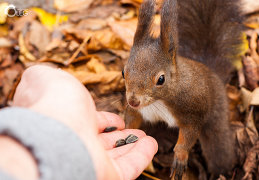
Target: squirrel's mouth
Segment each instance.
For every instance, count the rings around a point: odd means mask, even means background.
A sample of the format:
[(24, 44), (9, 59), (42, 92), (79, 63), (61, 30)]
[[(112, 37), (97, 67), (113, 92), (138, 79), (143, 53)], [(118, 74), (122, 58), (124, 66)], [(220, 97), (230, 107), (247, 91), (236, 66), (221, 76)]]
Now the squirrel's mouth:
[(148, 106), (154, 102), (150, 101), (146, 102), (141, 99), (142, 100), (134, 99), (136, 100), (130, 99), (128, 100), (127, 101), (129, 106), (134, 109), (139, 110), (140, 110), (145, 107)]
[(147, 106), (152, 103), (154, 102), (153, 98), (147, 95), (144, 95), (138, 94), (135, 92), (126, 92), (126, 96), (127, 102), (130, 107), (134, 109), (139, 110)]

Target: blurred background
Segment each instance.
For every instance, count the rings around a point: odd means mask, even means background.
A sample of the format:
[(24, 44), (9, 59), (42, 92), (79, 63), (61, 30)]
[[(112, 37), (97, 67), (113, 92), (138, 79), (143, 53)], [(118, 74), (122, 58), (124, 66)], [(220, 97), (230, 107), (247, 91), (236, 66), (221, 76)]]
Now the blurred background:
[[(38, 63), (60, 68), (70, 73), (80, 80), (91, 92), (98, 110), (113, 112), (123, 117), (124, 110), (126, 106), (124, 81), (121, 75), (121, 71), (128, 58), (134, 35), (136, 29), (138, 9), (143, 0), (13, 0), (0, 0), (0, 109), (12, 104), (12, 98), (16, 87), (25, 68)], [(259, 90), (258, 86), (259, 76), (259, 0), (242, 0), (241, 7), (247, 18), (245, 24), (246, 30), (243, 35), (244, 42), (240, 52), (240, 58), (233, 63), (237, 70), (232, 73), (231, 80), (227, 87), (229, 100), (230, 120), (236, 135), (236, 147), (239, 158), (238, 166), (227, 176), (222, 176), (218, 179), (259, 179), (259, 142), (258, 138), (259, 122)], [(177, 138), (177, 129), (168, 129), (166, 125), (162, 123), (152, 125), (143, 123), (142, 129), (156, 138), (159, 144), (159, 150), (152, 163), (138, 179), (169, 179), (169, 172), (173, 156), (173, 148)], [(199, 143), (197, 143), (190, 154), (189, 168), (183, 179), (207, 179), (208, 175), (205, 162), (202, 156)], [(153, 28), (154, 34), (159, 34), (160, 15), (156, 15)], [(157, 1), (156, 13), (159, 13), (162, 0)]]

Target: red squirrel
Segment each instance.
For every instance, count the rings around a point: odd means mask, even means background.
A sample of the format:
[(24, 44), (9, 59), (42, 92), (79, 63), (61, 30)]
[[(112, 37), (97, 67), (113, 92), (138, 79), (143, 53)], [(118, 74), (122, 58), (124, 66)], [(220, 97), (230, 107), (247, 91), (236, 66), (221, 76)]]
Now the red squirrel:
[(153, 122), (161, 120), (165, 122), (170, 126), (175, 126), (179, 128), (179, 133), (177, 143), (174, 148), (174, 157), (172, 165), (172, 174), (175, 173), (175, 179), (181, 179), (184, 171), (186, 171), (189, 152), (198, 139), (208, 167), (209, 172), (217, 176), (232, 169), (236, 161), (236, 153), (234, 147), (235, 140), (230, 128), (228, 116), (228, 103), (225, 86), (232, 68), (231, 63), (237, 57), (242, 40), (242, 28), (243, 17), (240, 9), (238, 0), (167, 0), (162, 5), (161, 13), (160, 36), (155, 38), (152, 34), (152, 23), (155, 12), (154, 7), (156, 3), (152, 0), (144, 0), (140, 8), (137, 29), (134, 37), (134, 41), (128, 61), (125, 66), (122, 74), (125, 80), (126, 92), (126, 97), (128, 104), (125, 114), (125, 120), (128, 128), (138, 128), (143, 120)]

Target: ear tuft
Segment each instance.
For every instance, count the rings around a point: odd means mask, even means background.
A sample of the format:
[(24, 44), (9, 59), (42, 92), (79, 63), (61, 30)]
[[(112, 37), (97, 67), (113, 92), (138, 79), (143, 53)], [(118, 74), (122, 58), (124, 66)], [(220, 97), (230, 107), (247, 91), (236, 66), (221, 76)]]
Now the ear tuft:
[(177, 25), (178, 17), (177, 8), (178, 10), (177, 0), (165, 0), (162, 7), (161, 14), (161, 30), (160, 34), (161, 42), (162, 49), (167, 53), (168, 53), (172, 56), (175, 56), (176, 54), (178, 43), (178, 34)]
[(153, 18), (155, 12), (154, 7), (155, 7), (155, 3), (154, 0), (144, 0), (144, 1), (141, 6), (139, 12), (138, 23), (136, 32), (134, 38), (134, 44), (137, 44), (142, 42), (149, 38), (152, 30)]

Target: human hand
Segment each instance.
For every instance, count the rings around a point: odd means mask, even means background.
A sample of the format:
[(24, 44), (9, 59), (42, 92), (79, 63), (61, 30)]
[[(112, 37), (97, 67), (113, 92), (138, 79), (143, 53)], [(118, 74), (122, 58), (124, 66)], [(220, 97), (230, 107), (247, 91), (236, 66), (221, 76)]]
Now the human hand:
[[(77, 80), (71, 75), (61, 70), (55, 69), (46, 66), (38, 65), (29, 68), (25, 71), (15, 93), (13, 104), (15, 106), (19, 106), (28, 108), (32, 110), (53, 118), (63, 123), (72, 129), (81, 139), (89, 151), (93, 160), (98, 179), (134, 179), (140, 175), (140, 174), (152, 159), (157, 150), (157, 142), (151, 137), (147, 136), (143, 131), (134, 129), (124, 129), (125, 127), (124, 121), (118, 116), (114, 114), (106, 112), (97, 112), (93, 101), (87, 89)], [(113, 147), (117, 139), (124, 138), (130, 134), (133, 134), (139, 137), (139, 140), (135, 143), (116, 148)], [(115, 131), (107, 133), (102, 133), (104, 129), (109, 126), (114, 126), (119, 128)]]

